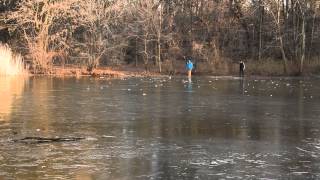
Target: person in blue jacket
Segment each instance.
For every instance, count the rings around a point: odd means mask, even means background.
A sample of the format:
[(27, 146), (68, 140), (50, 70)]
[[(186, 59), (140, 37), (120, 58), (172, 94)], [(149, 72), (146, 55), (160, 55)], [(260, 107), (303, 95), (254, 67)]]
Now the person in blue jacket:
[(186, 67), (186, 68), (188, 72), (188, 80), (191, 81), (191, 76), (193, 67), (193, 63), (192, 62), (191, 59), (187, 60)]

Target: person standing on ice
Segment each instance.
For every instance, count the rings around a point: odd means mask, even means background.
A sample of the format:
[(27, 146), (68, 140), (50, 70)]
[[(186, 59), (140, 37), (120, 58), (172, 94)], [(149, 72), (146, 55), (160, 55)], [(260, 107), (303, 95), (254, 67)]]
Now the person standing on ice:
[(245, 63), (241, 60), (239, 63), (239, 69), (240, 67), (239, 71), (240, 77), (244, 77)]
[(187, 59), (186, 67), (188, 74), (188, 78), (189, 82), (191, 82), (191, 78), (193, 66), (193, 64), (190, 58), (188, 61)]

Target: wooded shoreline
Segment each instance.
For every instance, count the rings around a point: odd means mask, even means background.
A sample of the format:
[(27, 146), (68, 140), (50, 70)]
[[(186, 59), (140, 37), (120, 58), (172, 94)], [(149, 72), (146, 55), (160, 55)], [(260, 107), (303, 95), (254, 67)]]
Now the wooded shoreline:
[[(248, 66), (247, 74), (270, 75), (306, 75), (320, 72), (320, 5), (319, 0), (200, 0), (116, 0), (112, 1), (100, 0), (7, 0), (0, 3), (0, 42), (8, 44), (17, 53), (21, 54), (29, 64), (35, 74), (53, 74), (52, 69), (57, 66), (71, 65), (76, 66), (83, 75), (90, 74), (96, 69), (107, 67), (121, 67), (125, 70), (128, 65), (149, 73), (170, 74), (176, 74), (183, 73), (185, 60), (190, 58), (197, 62), (198, 68), (197, 73), (222, 75), (229, 74), (238, 74), (236, 64), (243, 59)], [(88, 72), (82, 71), (84, 67)]]
[[(94, 68), (91, 72), (85, 67), (78, 67), (73, 65), (65, 66), (54, 66), (46, 73), (38, 73), (31, 70), (29, 74), (36, 75), (46, 75), (59, 77), (70, 76), (79, 77), (84, 76), (112, 78), (140, 77), (151, 77), (170, 76), (174, 76), (176, 75), (181, 76), (185, 76), (187, 72), (183, 63), (174, 69), (167, 66), (164, 66), (162, 74), (158, 72), (157, 66), (152, 66), (147, 70), (144, 68), (132, 65), (123, 65), (108, 67), (102, 67)], [(263, 61), (261, 62), (246, 62), (245, 76), (306, 76), (319, 75), (320, 69), (320, 62), (316, 64), (306, 64), (305, 70), (303, 74), (300, 74), (298, 65), (293, 64), (289, 63), (289, 72), (285, 73), (282, 68), (278, 61)], [(239, 64), (235, 63), (225, 64), (221, 65), (208, 65), (205, 63), (202, 64), (200, 63), (197, 68), (193, 70), (192, 74), (195, 76), (205, 76), (209, 75), (220, 76), (239, 76)]]

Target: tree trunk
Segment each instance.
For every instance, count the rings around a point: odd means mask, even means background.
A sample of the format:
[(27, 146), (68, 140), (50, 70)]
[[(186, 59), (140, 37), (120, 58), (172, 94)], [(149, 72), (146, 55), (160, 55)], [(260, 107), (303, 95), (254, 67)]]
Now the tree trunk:
[(264, 7), (261, 4), (261, 0), (259, 0), (259, 17), (260, 15), (259, 20), (259, 40), (258, 55), (258, 61), (262, 60), (261, 59), (262, 43), (262, 32), (263, 16), (263, 11)]
[(136, 37), (135, 42), (136, 40), (135, 47), (135, 66), (138, 67), (138, 41)]
[(192, 9), (193, 5), (192, 0), (189, 1), (190, 5), (189, 3), (190, 18), (190, 48), (191, 46), (190, 50), (190, 52), (191, 50), (190, 55), (193, 56), (193, 13)]
[(315, 24), (316, 15), (314, 12), (312, 23), (311, 37), (309, 50), (308, 53), (308, 57), (306, 58), (310, 59), (311, 57), (311, 53), (313, 45), (314, 38)]
[(288, 72), (287, 62), (287, 58), (285, 52), (284, 46), (283, 39), (281, 32), (280, 12), (281, 12), (280, 0), (278, 0), (278, 4), (277, 17), (277, 32), (280, 45), (281, 54), (282, 54), (283, 63), (284, 73), (287, 74)]
[(160, 5), (159, 19), (159, 23), (158, 36), (158, 40), (157, 38), (158, 44), (158, 62), (159, 70), (160, 74), (162, 72), (161, 61), (161, 36), (162, 20), (162, 6)]
[(147, 39), (148, 35), (146, 33), (144, 40), (144, 62), (145, 70), (148, 71), (148, 59), (147, 44)]
[(284, 69), (284, 73), (287, 74), (288, 72), (287, 58), (285, 52), (283, 44), (283, 39), (281, 35), (280, 35), (279, 39), (280, 43), (280, 48), (282, 56)]
[(302, 40), (301, 44), (302, 42), (301, 53), (300, 64), (300, 68), (299, 73), (302, 74), (303, 72), (303, 68), (305, 57), (305, 47), (306, 41), (305, 43), (306, 39), (305, 24), (305, 15), (303, 12), (302, 23), (302, 31), (301, 29), (302, 33), (301, 31), (302, 36)]
[(161, 73), (162, 72), (161, 61), (161, 43), (160, 45), (161, 41), (160, 43), (160, 36), (161, 38), (160, 33), (159, 31), (158, 40), (158, 60), (159, 72)]

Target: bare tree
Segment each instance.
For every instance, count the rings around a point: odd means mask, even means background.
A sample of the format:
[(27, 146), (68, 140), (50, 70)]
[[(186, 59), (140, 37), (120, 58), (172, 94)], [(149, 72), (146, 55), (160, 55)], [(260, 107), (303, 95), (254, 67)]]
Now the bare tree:
[(69, 34), (69, 30), (68, 26), (63, 24), (69, 16), (74, 2), (70, 0), (66, 1), (38, 0), (37, 1), (31, 0), (20, 1), (18, 10), (14, 11), (9, 15), (8, 20), (12, 20), (16, 22), (14, 31), (16, 30), (20, 32), (22, 36), (25, 41), (30, 53), (33, 62), (33, 66), (37, 72), (37, 70), (44, 72), (49, 72), (52, 64), (52, 60), (54, 56), (59, 55), (59, 53), (67, 48), (66, 40)]
[[(164, 22), (163, 13), (163, 5), (160, 1), (156, 0), (140, 0), (132, 4), (132, 10), (134, 14), (135, 14), (137, 18), (135, 22), (137, 24), (134, 31), (138, 39), (142, 40), (143, 48), (142, 52), (145, 66), (147, 71), (147, 68), (150, 58), (155, 57), (155, 62), (158, 67), (159, 72), (163, 71), (162, 70), (162, 44), (168, 39), (168, 35), (165, 35), (162, 33), (163, 29), (163, 20)], [(154, 48), (156, 53), (152, 52)]]
[(117, 38), (117, 28), (112, 27), (119, 25), (119, 23), (122, 19), (126, 10), (126, 2), (120, 0), (116, 1), (94, 0), (88, 0), (86, 1), (79, 1), (77, 5), (78, 6), (77, 15), (78, 15), (76, 24), (77, 28), (82, 29), (82, 32), (78, 32), (83, 36), (84, 41), (77, 41), (77, 44), (81, 46), (84, 54), (88, 57), (86, 64), (89, 71), (98, 66), (99, 62), (108, 51), (115, 49), (119, 50), (119, 48), (124, 44), (115, 44), (111, 43)]
[[(72, 63), (86, 64), (88, 70), (92, 71), (97, 66), (135, 62), (136, 66), (143, 65), (147, 70), (153, 65), (157, 71), (164, 72), (168, 66), (164, 66), (163, 62), (171, 62), (171, 67), (175, 64), (182, 63), (183, 56), (191, 56), (208, 66), (226, 63), (239, 58), (254, 59), (282, 59), (283, 71), (288, 74), (288, 63), (297, 65), (301, 74), (308, 59), (316, 59), (319, 55), (319, 51), (314, 50), (320, 48), (319, 40), (320, 34), (319, 27), (320, 21), (318, 0), (181, 0), (81, 0), (7, 0), (0, 2), (0, 7), (13, 7), (1, 12), (0, 17), (6, 19), (7, 28), (11, 30), (12, 39), (19, 40), (19, 44), (25, 45), (28, 56), (32, 59), (35, 69), (45, 72), (50, 72), (53, 60), (64, 55)], [(80, 61), (71, 61), (77, 57)]]
[(272, 16), (273, 22), (275, 26), (276, 34), (276, 39), (278, 40), (283, 62), (283, 66), (284, 72), (286, 75), (288, 72), (288, 62), (286, 54), (284, 45), (283, 38), (282, 27), (283, 29), (281, 15), (281, 10), (282, 0), (268, 0), (266, 6), (267, 6), (266, 9)]

